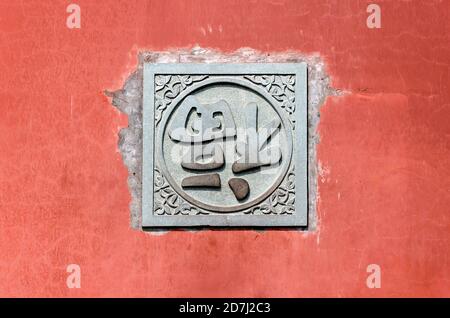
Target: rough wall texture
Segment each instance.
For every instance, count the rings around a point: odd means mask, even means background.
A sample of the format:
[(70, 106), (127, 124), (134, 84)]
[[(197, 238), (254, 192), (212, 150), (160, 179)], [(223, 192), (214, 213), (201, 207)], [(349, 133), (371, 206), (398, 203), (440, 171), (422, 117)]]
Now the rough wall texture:
[[(81, 29), (67, 29), (66, 24), (68, 0), (40, 1), (0, 1), (0, 112), (0, 296), (288, 296), (450, 296), (450, 140), (450, 46), (450, 1), (378, 1), (382, 11), (382, 29), (368, 29), (366, 7), (374, 0), (272, 0), (268, 1), (212, 0), (153, 0), (77, 1), (81, 8)], [(329, 96), (320, 108), (320, 120), (317, 129), (321, 141), (317, 144), (317, 208), (318, 228), (314, 231), (174, 231), (158, 236), (131, 229), (129, 210), (131, 199), (127, 183), (128, 173), (117, 146), (118, 132), (139, 117), (125, 115), (113, 107), (104, 90), (118, 90), (139, 65), (138, 52), (172, 51), (176, 48), (192, 48), (197, 45), (230, 54), (243, 47), (251, 47), (263, 55), (268, 52), (301, 52), (306, 57), (320, 56), (333, 87), (346, 91), (341, 97)], [(81, 269), (81, 289), (70, 289), (66, 287), (67, 264), (79, 264)], [(367, 289), (368, 264), (379, 264), (382, 272), (380, 289)]]
[(273, 53), (262, 53), (248, 48), (238, 50), (232, 53), (225, 54), (214, 50), (196, 47), (191, 50), (182, 50), (166, 52), (144, 52), (139, 54), (138, 61), (138, 67), (126, 81), (120, 90), (113, 92), (106, 91), (106, 95), (112, 97), (112, 104), (128, 116), (128, 127), (120, 130), (119, 135), (119, 146), (124, 162), (128, 169), (128, 184), (132, 199), (130, 204), (131, 218), (131, 227), (136, 228), (141, 228), (141, 202), (142, 184), (141, 180), (142, 170), (142, 89), (143, 67), (144, 62), (159, 63), (271, 63), (296, 62), (306, 62), (308, 66), (308, 163), (309, 199), (308, 230), (316, 229), (317, 177), (317, 159), (316, 146), (319, 141), (317, 129), (320, 117), (320, 107), (324, 102), (327, 96), (333, 96), (342, 95), (341, 91), (329, 87), (330, 80), (324, 69), (324, 64), (318, 55), (305, 56), (297, 52)]

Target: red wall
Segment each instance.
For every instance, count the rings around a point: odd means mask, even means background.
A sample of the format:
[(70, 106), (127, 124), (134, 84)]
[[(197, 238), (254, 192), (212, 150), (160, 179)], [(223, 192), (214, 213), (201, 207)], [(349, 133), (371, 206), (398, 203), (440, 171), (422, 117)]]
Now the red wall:
[[(0, 296), (320, 296), (450, 296), (450, 88), (450, 29), (450, 1), (315, 1), (210, 1), (128, 1), (75, 1), (81, 6), (81, 30), (66, 28), (66, 8), (73, 1), (0, 1)], [(329, 98), (321, 110), (319, 158), (321, 169), (319, 180), (318, 230), (310, 233), (291, 231), (209, 231), (195, 232), (178, 231), (156, 236), (129, 229), (127, 172), (117, 148), (118, 131), (127, 125), (127, 118), (112, 107), (102, 91), (118, 89), (135, 66), (137, 51), (190, 47), (196, 44), (228, 52), (243, 47), (267, 51), (297, 50), (304, 53), (319, 53), (325, 61), (334, 87), (349, 92), (343, 97)], [(380, 264), (382, 272), (381, 289), (369, 289), (366, 285), (366, 266), (373, 263)], [(373, 2), (380, 4), (382, 11), (382, 29), (368, 29), (366, 7)], [(72, 262), (81, 266), (81, 289), (69, 289), (66, 285), (66, 266)]]

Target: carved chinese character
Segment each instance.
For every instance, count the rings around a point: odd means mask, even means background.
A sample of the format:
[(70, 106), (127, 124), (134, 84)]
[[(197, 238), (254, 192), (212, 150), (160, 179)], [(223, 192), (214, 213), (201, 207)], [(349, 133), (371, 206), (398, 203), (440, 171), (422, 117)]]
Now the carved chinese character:
[[(218, 144), (213, 142), (224, 138), (235, 136), (236, 132), (235, 124), (228, 104), (223, 99), (214, 104), (206, 105), (201, 105), (194, 96), (188, 96), (183, 102), (169, 130), (169, 135), (172, 140), (182, 142), (189, 150), (183, 155), (181, 164), (183, 168), (193, 170), (211, 170), (221, 168), (224, 164), (224, 153), (222, 147)], [(187, 177), (183, 180), (181, 184), (183, 188), (194, 187), (216, 187), (220, 188), (221, 183), (219, 174), (205, 174)]]
[[(187, 170), (204, 171), (218, 169), (224, 166), (224, 152), (221, 145), (215, 142), (236, 135), (236, 127), (228, 102), (221, 100), (212, 104), (202, 104), (193, 96), (188, 96), (181, 104), (177, 114), (169, 128), (169, 135), (172, 140), (182, 143), (188, 149), (182, 157), (181, 166)], [(260, 167), (278, 163), (281, 158), (281, 151), (278, 146), (267, 146), (271, 138), (280, 128), (281, 122), (277, 117), (258, 130), (257, 126), (258, 112), (258, 104), (250, 103), (245, 106), (245, 119), (246, 125), (245, 129), (241, 129), (237, 139), (236, 151), (240, 157), (233, 163), (232, 168), (233, 173), (249, 172)], [(183, 179), (181, 183), (182, 188), (202, 187), (221, 188), (221, 182), (220, 175), (216, 173), (208, 173), (201, 175), (189, 176)], [(236, 198), (241, 201), (248, 196), (250, 189), (248, 182), (242, 178), (231, 178), (228, 183)]]

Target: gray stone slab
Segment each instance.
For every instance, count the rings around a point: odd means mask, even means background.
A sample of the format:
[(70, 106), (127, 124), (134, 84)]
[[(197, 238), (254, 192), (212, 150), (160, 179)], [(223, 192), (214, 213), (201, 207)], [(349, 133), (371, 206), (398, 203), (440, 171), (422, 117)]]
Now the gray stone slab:
[(142, 227), (202, 227), (207, 226), (228, 227), (244, 227), (307, 226), (308, 215), (307, 118), (307, 67), (305, 63), (189, 64), (158, 64), (146, 63), (144, 67), (143, 86), (143, 155), (142, 178)]

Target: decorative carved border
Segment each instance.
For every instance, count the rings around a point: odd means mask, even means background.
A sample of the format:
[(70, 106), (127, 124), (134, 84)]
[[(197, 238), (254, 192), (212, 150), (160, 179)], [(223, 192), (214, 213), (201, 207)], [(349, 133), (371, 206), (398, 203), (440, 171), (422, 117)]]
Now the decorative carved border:
[(155, 128), (157, 127), (162, 117), (163, 112), (169, 107), (174, 99), (183, 91), (194, 83), (199, 82), (207, 78), (207, 75), (203, 76), (197, 75), (156, 75), (155, 78)]
[[(154, 208), (154, 215), (211, 215), (218, 214), (223, 215), (224, 213), (208, 211), (198, 207), (193, 206), (180, 196), (170, 185), (164, 177), (159, 168), (155, 168), (155, 182), (154, 195), (155, 193)], [(251, 208), (241, 211), (233, 212), (253, 215), (266, 215), (270, 214), (275, 215), (292, 214), (295, 210), (295, 177), (294, 166), (291, 166), (282, 183), (272, 194), (261, 203)]]
[(295, 128), (295, 119), (294, 115), (295, 109), (295, 75), (248, 75), (243, 77), (258, 85), (264, 87), (267, 92), (277, 101), (279, 102), (281, 108), (285, 110), (288, 114), (289, 119), (294, 130)]
[[(171, 186), (163, 175), (159, 167), (155, 165), (154, 172), (154, 215), (187, 215), (222, 215), (225, 213), (209, 211), (192, 205), (179, 195)], [(295, 166), (291, 163), (289, 169), (280, 185), (275, 189), (271, 195), (262, 202), (251, 208), (225, 214), (269, 215), (292, 215), (295, 210)], [(170, 107), (172, 102), (177, 96), (194, 83), (199, 83), (204, 80), (214, 76), (202, 75), (155, 75), (155, 130), (161, 120), (164, 111)], [(263, 86), (268, 93), (278, 102), (280, 107), (288, 113), (288, 118), (294, 130), (295, 128), (295, 121), (294, 117), (295, 109), (295, 75), (239, 75), (238, 77), (245, 79), (259, 86)]]

